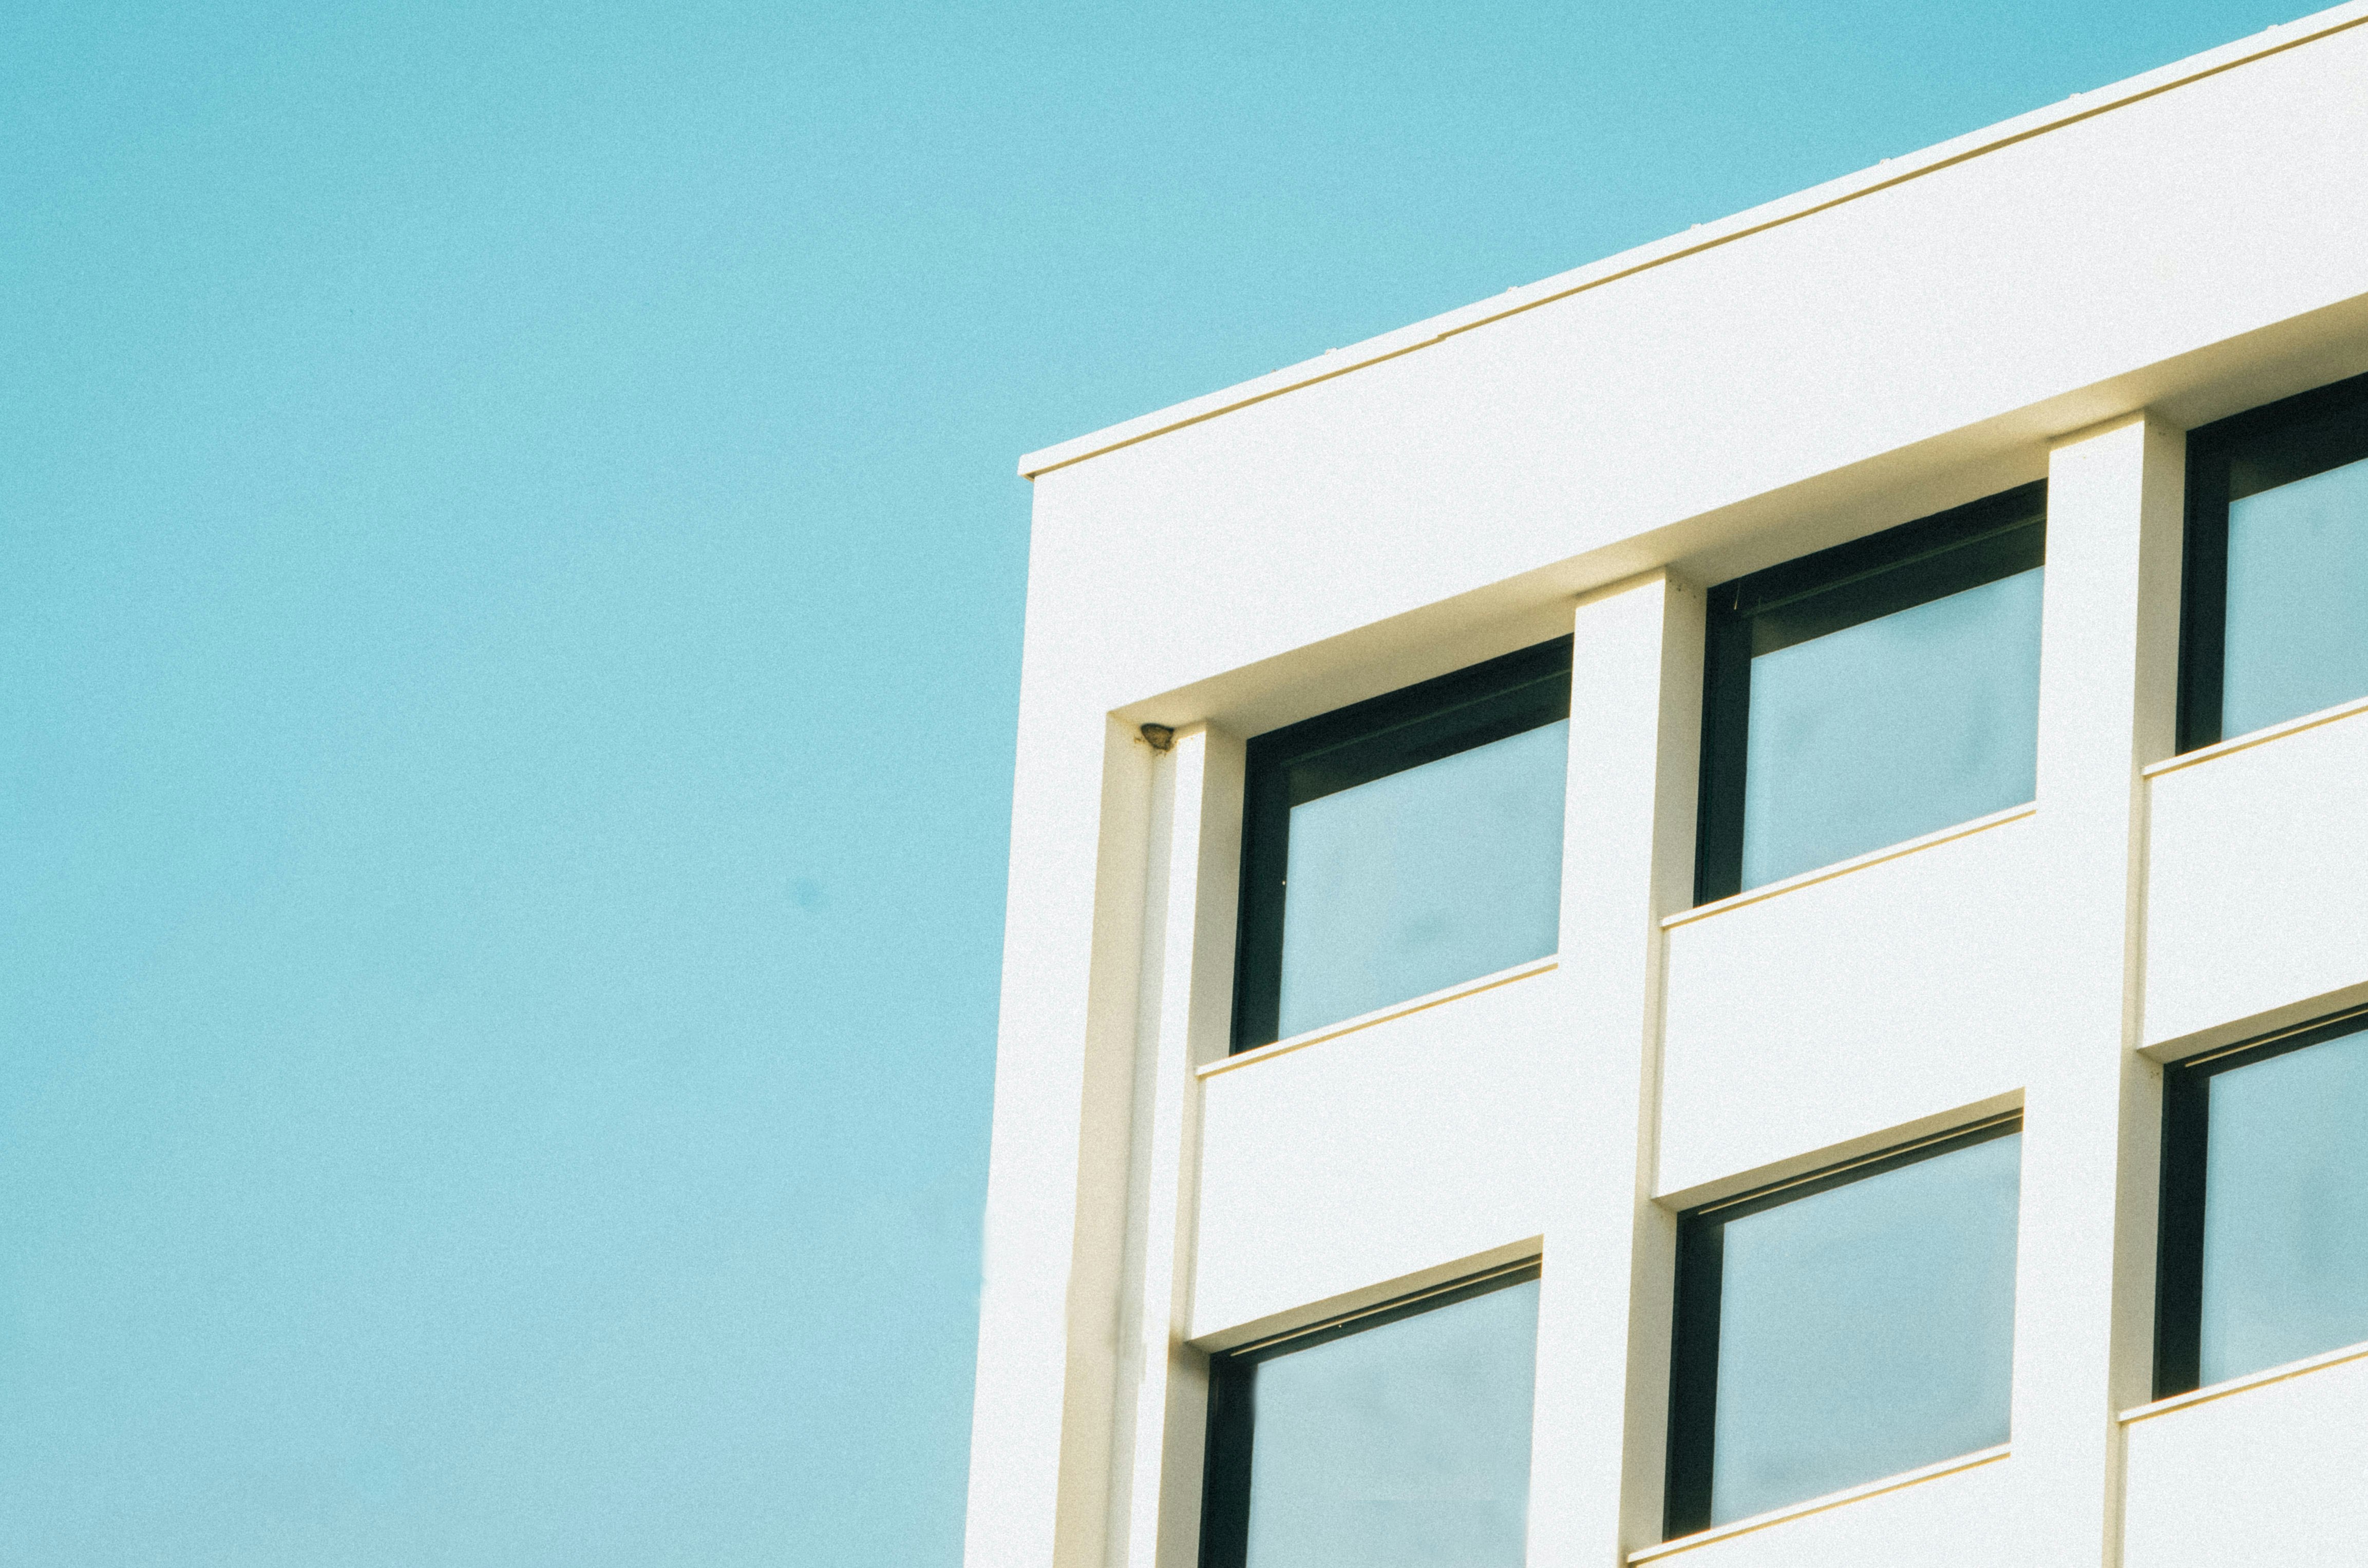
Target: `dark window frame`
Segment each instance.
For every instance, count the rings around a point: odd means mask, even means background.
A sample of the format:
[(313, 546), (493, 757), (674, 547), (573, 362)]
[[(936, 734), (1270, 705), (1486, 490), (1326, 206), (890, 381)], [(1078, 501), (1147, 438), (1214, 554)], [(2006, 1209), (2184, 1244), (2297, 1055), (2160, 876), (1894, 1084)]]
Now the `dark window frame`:
[(1708, 903), (1741, 892), (1752, 657), (2044, 565), (2047, 482), (2040, 480), (1718, 585), (1708, 594), (1694, 903)]
[(1542, 1278), (1542, 1258), (1534, 1256), (1211, 1356), (1199, 1560), (1200, 1568), (1243, 1568), (1247, 1561), (1252, 1449), (1255, 1427), (1255, 1369), (1258, 1362)]
[(1257, 1049), (1279, 1039), (1284, 901), (1291, 807), (1568, 717), (1572, 639), (1566, 635), (1254, 737), (1247, 744), (1243, 837), (1231, 1046), (1233, 1053)]
[(1679, 1216), (1666, 1459), (1663, 1539), (1672, 1540), (1711, 1528), (1725, 1223), (2022, 1131), (2022, 1112), (2015, 1110), (1687, 1210)]
[(2219, 1074), (2358, 1033), (2368, 1024), (2368, 1006), (2357, 1006), (2205, 1052), (2166, 1067), (2163, 1089), (2153, 1379), (2155, 1399), (2190, 1392), (2201, 1386), (2200, 1353), (2210, 1081)]
[(2181, 755), (2223, 740), (2229, 506), (2237, 495), (2232, 470), (2239, 460), (2264, 462), (2290, 471), (2272, 483), (2249, 483), (2242, 493), (2248, 496), (2368, 456), (2368, 375), (2360, 375), (2239, 413), (2188, 433), (2178, 704), (2178, 750)]

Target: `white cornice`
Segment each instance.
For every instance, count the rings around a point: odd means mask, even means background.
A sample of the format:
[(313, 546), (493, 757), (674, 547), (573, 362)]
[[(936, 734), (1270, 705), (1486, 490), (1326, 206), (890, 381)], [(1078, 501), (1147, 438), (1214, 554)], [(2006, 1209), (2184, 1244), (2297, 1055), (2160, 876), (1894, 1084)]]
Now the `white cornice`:
[(1775, 228), (2367, 22), (2368, 0), (2351, 1), (2059, 103), (1655, 242), (1211, 393), (1030, 453), (1019, 460), (1019, 472), (1030, 478), (1394, 358), (1589, 290)]

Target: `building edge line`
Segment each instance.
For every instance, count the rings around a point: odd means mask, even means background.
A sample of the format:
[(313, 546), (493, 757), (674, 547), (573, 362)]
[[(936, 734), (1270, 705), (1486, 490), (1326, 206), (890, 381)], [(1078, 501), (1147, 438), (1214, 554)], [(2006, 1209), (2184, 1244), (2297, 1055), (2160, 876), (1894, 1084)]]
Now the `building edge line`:
[[(1239, 384), (1255, 390), (1232, 398), (1225, 390), (1203, 397), (1226, 401), (1121, 436), (1133, 420), (1110, 427), (1113, 438), (1098, 443), (1091, 435), (1030, 452), (1019, 460), (1018, 474), (1030, 482), (1055, 472), (1425, 349), (1488, 325), (1818, 214), (2201, 81), (2368, 24), (2368, 0), (2354, 1), (2267, 29), (2237, 42), (2132, 78), (2123, 90), (2100, 102), (2071, 108), (2095, 94), (2076, 94), (2060, 103), (1937, 145), (1926, 154), (1909, 153), (1827, 184), (1865, 183), (1752, 222), (1748, 221), (1771, 202), (1716, 222), (1739, 226), (1691, 243), (1672, 235), (1591, 265), (1611, 270), (1559, 287), (1548, 279), (1538, 296), (1490, 311), (1486, 302), (1459, 308), (1485, 312), (1468, 321), (1452, 322), (1415, 341), (1388, 344), (1401, 333), (1420, 331), (1423, 324), (1379, 335), (1373, 351), (1326, 367), (1322, 357)], [(1676, 247), (1619, 266), (1622, 257), (1664, 245)], [(1882, 172), (1892, 162), (1914, 162), (1914, 167), (1885, 175)], [(1949, 152), (1954, 142), (1970, 139), (1978, 144)], [(2177, 72), (2169, 80), (2148, 83), (2148, 77)], [(1197, 398), (1176, 406), (1190, 410)]]

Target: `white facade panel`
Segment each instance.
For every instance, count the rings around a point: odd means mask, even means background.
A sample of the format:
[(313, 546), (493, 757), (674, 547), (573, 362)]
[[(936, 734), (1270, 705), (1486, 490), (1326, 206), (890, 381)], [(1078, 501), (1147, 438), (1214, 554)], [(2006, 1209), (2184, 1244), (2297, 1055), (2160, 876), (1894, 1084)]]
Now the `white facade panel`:
[(1211, 1075), (1204, 1084), (1198, 1244), (1190, 1335), (1201, 1340), (1315, 1303), (1330, 1302), (1384, 1286), (1541, 1235), (1551, 1165), (1559, 1156), (1571, 1052), (1556, 1028), (1563, 979), (1551, 970)]
[(2146, 1032), (2152, 1042), (2178, 1040), (2368, 982), (2368, 711), (2355, 709), (2334, 720), (2296, 728), (2157, 773), (2151, 780)]
[(2126, 1568), (2219, 1568), (2237, 1563), (2277, 1564), (2282, 1568), (2347, 1568), (2368, 1560), (2368, 1358), (2360, 1358), (2169, 1410), (2128, 1424), (2123, 1562)]
[[(1541, 1254), (1528, 1568), (1671, 1562), (1721, 1568), (2368, 1562), (2368, 1360), (2335, 1364), (2114, 1420), (2151, 1386), (2164, 1074), (2157, 1063), (2368, 999), (2368, 700), (2172, 761), (2186, 434), (2193, 426), (2368, 370), (2368, 0), (1032, 459), (1036, 485), (967, 1546), (976, 1568), (1197, 1568), (1206, 1392), (1240, 1369), (1212, 1356)], [(1681, 1211), (2009, 1110), (2022, 1115), (2009, 1458), (1991, 1454), (1663, 1544)], [(2045, 476), (2049, 514), (2034, 806), (1690, 911), (1710, 585)], [(1235, 921), (1247, 744), (1280, 726), (1574, 631), (1561, 954), (1547, 967), (1227, 1060)]]
[(2035, 823), (2027, 816), (1673, 925), (1668, 930), (1658, 1192), (1682, 1193), (2021, 1089), (2031, 1052), (2045, 1048), (2047, 1008), (2037, 961), (2044, 934), (2033, 915), (2043, 880)]

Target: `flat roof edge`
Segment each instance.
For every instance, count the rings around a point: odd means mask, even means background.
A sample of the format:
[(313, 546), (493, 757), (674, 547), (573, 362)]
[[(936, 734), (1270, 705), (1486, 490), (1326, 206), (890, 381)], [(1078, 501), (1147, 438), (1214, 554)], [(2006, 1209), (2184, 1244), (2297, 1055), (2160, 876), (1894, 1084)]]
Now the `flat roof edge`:
[(1631, 249), (1228, 387), (1024, 455), (1018, 463), (1019, 474), (1031, 481), (1042, 474), (1394, 358), (1546, 304), (1818, 212), (2287, 50), (2368, 23), (2368, 0), (2347, 2), (2060, 102)]

